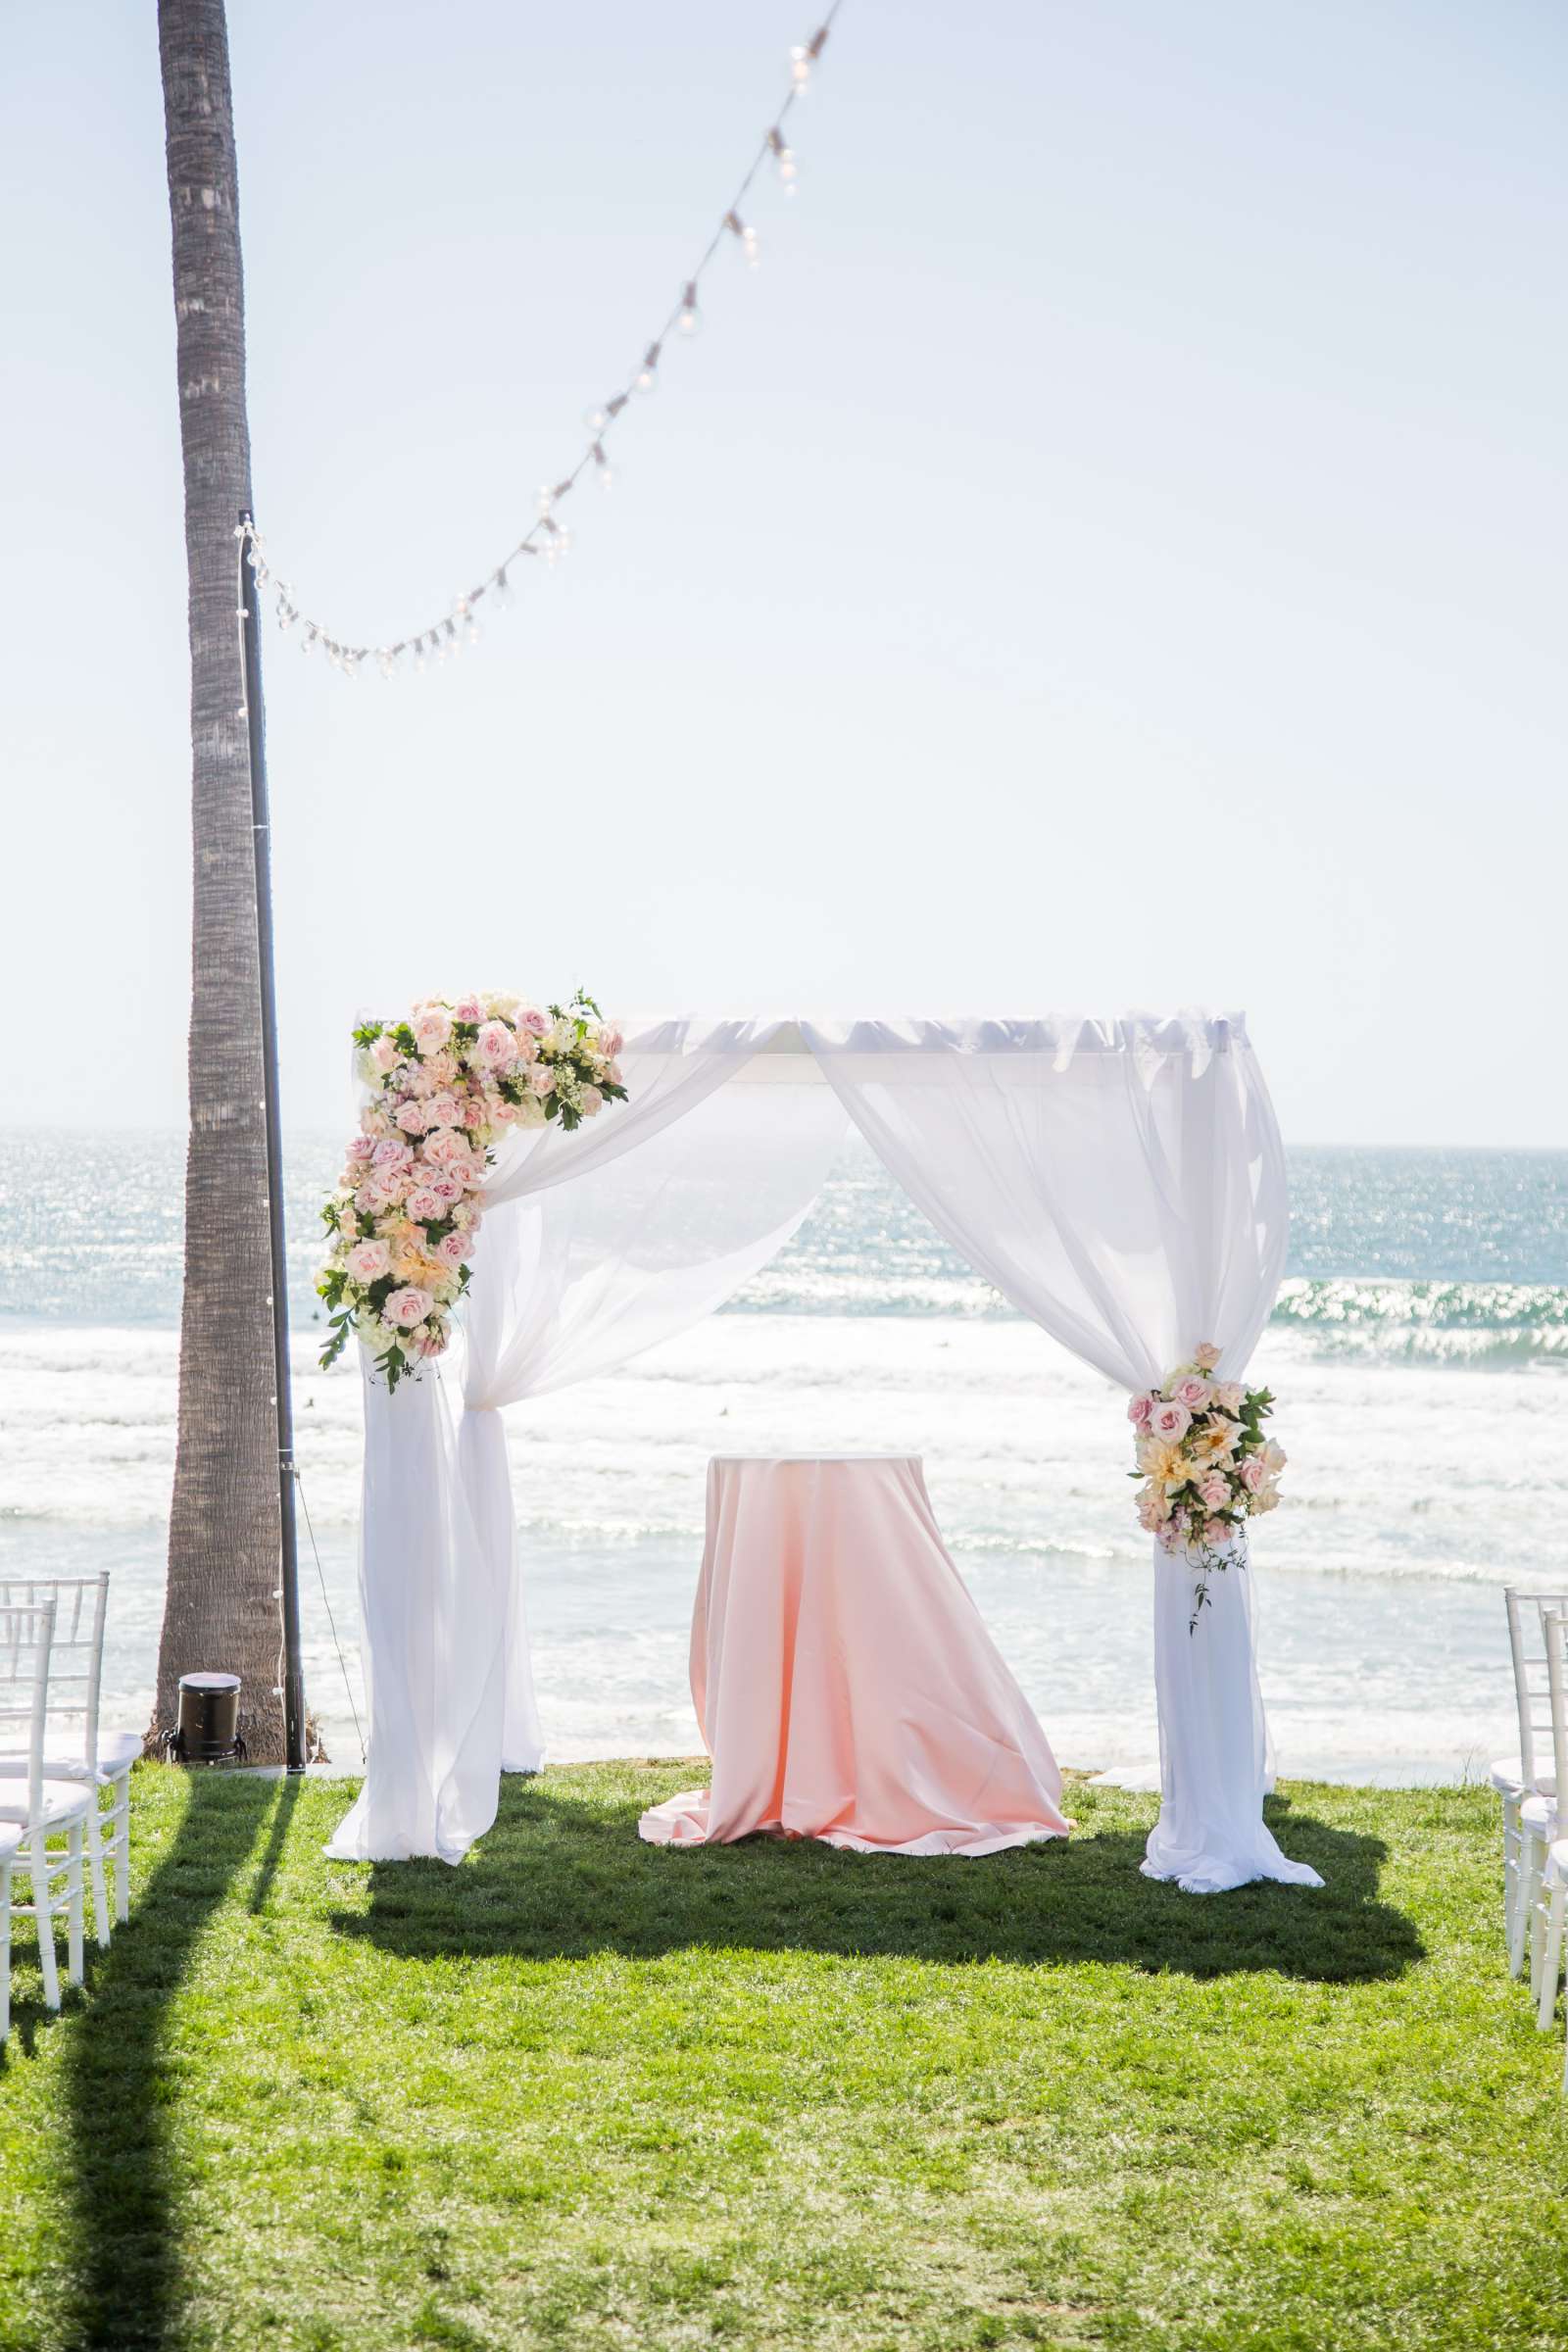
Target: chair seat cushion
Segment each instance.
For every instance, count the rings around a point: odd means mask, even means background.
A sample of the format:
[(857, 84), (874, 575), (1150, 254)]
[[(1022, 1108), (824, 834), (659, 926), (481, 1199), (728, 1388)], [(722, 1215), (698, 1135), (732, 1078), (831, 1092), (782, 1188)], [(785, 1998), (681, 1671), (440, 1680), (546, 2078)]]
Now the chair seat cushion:
[(1500, 1796), (1521, 1799), (1525, 1793), (1521, 1763), (1518, 1757), (1494, 1759), (1489, 1767), (1490, 1786)]
[(1555, 1839), (1557, 1833), (1557, 1804), (1554, 1796), (1535, 1795), (1524, 1801), (1520, 1816), (1523, 1826), (1537, 1835)]
[[(122, 1732), (100, 1733), (98, 1747), (96, 1778), (101, 1787), (122, 1776), (141, 1755), (143, 1743), (140, 1734)], [(85, 1783), (89, 1777), (84, 1758), (50, 1754), (45, 1757), (44, 1767), (47, 1777), (60, 1780)], [(0, 1754), (0, 1777), (25, 1778), (26, 1758), (19, 1753)]]
[[(42, 1785), (42, 1824), (46, 1827), (64, 1826), (73, 1819), (84, 1817), (91, 1802), (95, 1801), (89, 1786), (65, 1780), (45, 1780)], [(0, 1777), (0, 1822), (24, 1825), (29, 1823), (27, 1780), (24, 1774), (17, 1777)]]

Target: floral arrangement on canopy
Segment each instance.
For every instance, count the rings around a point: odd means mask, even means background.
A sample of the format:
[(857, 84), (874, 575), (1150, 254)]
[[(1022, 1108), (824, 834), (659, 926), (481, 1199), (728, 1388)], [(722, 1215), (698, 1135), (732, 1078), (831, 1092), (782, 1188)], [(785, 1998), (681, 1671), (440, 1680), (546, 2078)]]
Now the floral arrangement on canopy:
[(450, 1345), (452, 1309), (469, 1284), (473, 1245), (481, 1220), (481, 1189), (497, 1136), (509, 1127), (539, 1128), (554, 1120), (568, 1132), (626, 1095), (617, 1058), (624, 1041), (580, 989), (567, 1004), (541, 1008), (508, 993), (421, 1001), (403, 1021), (364, 1023), (354, 1031), (358, 1075), (370, 1093), (339, 1179), (322, 1211), (330, 1248), (317, 1290), (329, 1310), (330, 1336), (319, 1362), (328, 1367), (357, 1334), (390, 1388)]
[(1213, 1378), (1221, 1350), (1207, 1343), (1168, 1375), (1160, 1389), (1133, 1395), (1127, 1409), (1136, 1434), (1138, 1518), (1169, 1554), (1187, 1557), (1197, 1575), (1190, 1633), (1209, 1599), (1208, 1575), (1231, 1564), (1246, 1565), (1245, 1531), (1248, 1519), (1277, 1507), (1279, 1479), (1288, 1458), (1282, 1446), (1262, 1433), (1275, 1401), (1270, 1392)]

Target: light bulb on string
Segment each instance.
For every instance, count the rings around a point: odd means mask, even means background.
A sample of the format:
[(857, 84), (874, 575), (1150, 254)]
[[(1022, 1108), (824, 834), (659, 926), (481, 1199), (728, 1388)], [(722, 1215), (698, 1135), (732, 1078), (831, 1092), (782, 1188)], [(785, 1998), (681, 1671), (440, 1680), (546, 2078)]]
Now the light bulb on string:
[(743, 221), (735, 211), (731, 210), (725, 217), (722, 225), (730, 231), (740, 245), (748, 266), (755, 269), (758, 265), (760, 258), (759, 242), (756, 230), (749, 224)]
[(602, 489), (608, 491), (613, 486), (614, 472), (601, 441), (595, 439), (591, 453), (596, 469), (596, 475)]
[(767, 133), (767, 145), (775, 160), (778, 176), (786, 196), (793, 196), (798, 190), (798, 170), (793, 152), (786, 143), (778, 126), (774, 125)]
[(635, 389), (642, 394), (651, 394), (657, 387), (657, 372), (662, 351), (662, 344), (656, 340), (647, 347), (642, 367), (635, 380)]
[(812, 66), (818, 60), (828, 37), (829, 26), (823, 24), (806, 45), (794, 47), (791, 52), (792, 86), (795, 97), (803, 97), (808, 89)]
[(677, 321), (678, 332), (687, 340), (693, 339), (701, 330), (703, 321), (698, 299), (698, 288), (695, 281), (690, 281), (684, 286)]

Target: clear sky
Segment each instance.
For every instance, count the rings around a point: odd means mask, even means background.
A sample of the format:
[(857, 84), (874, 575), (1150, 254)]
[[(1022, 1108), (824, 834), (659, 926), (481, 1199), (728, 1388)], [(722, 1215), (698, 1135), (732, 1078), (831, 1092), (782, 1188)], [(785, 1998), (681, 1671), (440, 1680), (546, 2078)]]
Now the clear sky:
[[(626, 424), (615, 490), (577, 499), (575, 552), (457, 665), (417, 681), (346, 683), (270, 631), (266, 645), (288, 1122), (332, 1125), (347, 1110), (346, 1024), (437, 987), (594, 988), (611, 1009), (1030, 1010), (1200, 1002), (1246, 1005), (1291, 1139), (1567, 1144), (1564, 691), (1568, 18), (1553, 0), (848, 0), (796, 133), (801, 194), (760, 196), (760, 269), (723, 255), (701, 336)], [(231, 0), (258, 508), (276, 563), (344, 635), (403, 635), (502, 556), (673, 297), (782, 89), (811, 0), (603, 0), (600, 6)], [(7, 1003), (28, 1008), (4, 1092), (16, 1119), (181, 1118), (189, 898), (184, 578), (163, 138), (153, 0), (77, 0), (9, 15), (0, 118), (0, 651)]]

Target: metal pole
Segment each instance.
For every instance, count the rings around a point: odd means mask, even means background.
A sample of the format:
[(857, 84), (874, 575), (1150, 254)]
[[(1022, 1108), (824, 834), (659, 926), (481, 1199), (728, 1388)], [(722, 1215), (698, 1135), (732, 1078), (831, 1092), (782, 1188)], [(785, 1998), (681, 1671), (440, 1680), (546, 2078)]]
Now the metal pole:
[[(249, 541), (242, 535), (238, 541), (238, 609), (241, 612), (245, 709), (248, 720), (260, 976), (278, 1454), (284, 1667), (285, 1766), (290, 1773), (305, 1771), (306, 1726), (300, 1636), (295, 1473), (293, 1438), (270, 845), (270, 819), (261, 677), (259, 590), (247, 559)], [(240, 513), (241, 524), (252, 521), (248, 512)]]

